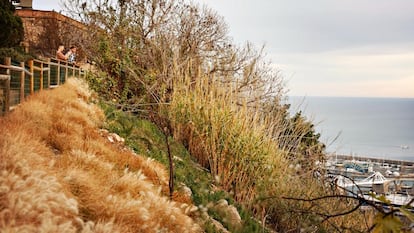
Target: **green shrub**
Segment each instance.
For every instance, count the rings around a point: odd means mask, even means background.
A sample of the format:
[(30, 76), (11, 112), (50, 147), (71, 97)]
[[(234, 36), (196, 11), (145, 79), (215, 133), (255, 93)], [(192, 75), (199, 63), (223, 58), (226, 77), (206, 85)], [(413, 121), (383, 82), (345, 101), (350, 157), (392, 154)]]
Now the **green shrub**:
[(0, 34), (0, 48), (4, 48), (18, 46), (23, 39), (24, 33), (22, 21), (20, 17), (14, 14), (15, 9), (10, 0), (0, 0), (0, 27), (2, 31)]
[(26, 61), (34, 58), (35, 57), (31, 55), (26, 53), (19, 47), (14, 47), (16, 48), (0, 48), (0, 60), (3, 64), (3, 62), (6, 57), (10, 57), (12, 60), (19, 61)]

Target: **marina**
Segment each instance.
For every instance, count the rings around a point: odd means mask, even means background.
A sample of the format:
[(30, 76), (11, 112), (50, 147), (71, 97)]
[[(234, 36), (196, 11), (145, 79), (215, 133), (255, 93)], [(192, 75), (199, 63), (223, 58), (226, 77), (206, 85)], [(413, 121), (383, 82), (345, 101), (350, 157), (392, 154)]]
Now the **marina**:
[(378, 202), (382, 202), (372, 196), (383, 196), (392, 206), (405, 206), (410, 208), (414, 208), (413, 197), (414, 199), (414, 161), (391, 160), (372, 158), (350, 156), (338, 155), (332, 155), (327, 158), (326, 169), (338, 187), (348, 195), (355, 196), (364, 197), (364, 199)]
[(343, 155), (332, 154), (327, 157), (326, 168), (329, 172), (333, 173), (344, 174), (344, 173), (349, 174), (357, 178), (360, 177), (366, 177), (366, 175), (375, 172), (373, 171), (379, 172), (386, 176), (391, 177), (397, 177), (410, 179), (414, 180), (414, 161), (397, 160), (366, 157)]

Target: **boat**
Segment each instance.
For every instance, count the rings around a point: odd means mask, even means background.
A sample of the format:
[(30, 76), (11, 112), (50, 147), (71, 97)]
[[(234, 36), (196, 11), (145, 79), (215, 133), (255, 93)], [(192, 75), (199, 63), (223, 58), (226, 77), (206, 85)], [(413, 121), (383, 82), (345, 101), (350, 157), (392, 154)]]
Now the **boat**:
[(372, 185), (384, 184), (390, 181), (379, 172), (375, 172), (363, 180), (357, 181), (353, 181), (350, 179), (340, 175), (337, 176), (337, 184), (342, 187), (344, 188), (352, 186), (367, 187), (372, 187)]
[(345, 176), (339, 175), (335, 178), (335, 182), (337, 186), (339, 186), (342, 190), (346, 190), (349, 195), (357, 195), (355, 194), (361, 195), (371, 193), (371, 192), (376, 193), (387, 193), (388, 191), (389, 184), (392, 180), (389, 180), (385, 177), (379, 172), (375, 172), (364, 179), (360, 180), (353, 180)]
[(379, 199), (381, 198), (374, 198), (372, 195), (366, 194), (362, 196), (364, 197), (364, 199), (375, 202), (380, 203), (386, 204), (390, 204), (394, 206), (407, 206), (411, 208), (414, 208), (414, 202), (412, 201), (414, 197), (414, 196), (403, 194), (392, 194), (380, 195), (382, 196), (386, 199), (388, 203), (384, 203), (384, 202)]
[(410, 149), (409, 148), (409, 146), (407, 145), (401, 145), (401, 149), (406, 150)]

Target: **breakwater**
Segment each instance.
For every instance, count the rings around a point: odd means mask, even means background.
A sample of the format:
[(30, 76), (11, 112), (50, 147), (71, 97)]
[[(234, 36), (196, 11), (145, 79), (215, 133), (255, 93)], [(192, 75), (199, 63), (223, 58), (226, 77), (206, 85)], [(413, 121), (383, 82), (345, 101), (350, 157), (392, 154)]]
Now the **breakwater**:
[(398, 160), (382, 158), (368, 157), (363, 156), (347, 155), (342, 155), (330, 154), (332, 155), (328, 155), (328, 159), (333, 160), (335, 159), (345, 161), (352, 161), (352, 160), (364, 162), (371, 162), (376, 163), (391, 164), (407, 166), (414, 166), (414, 161), (402, 160)]

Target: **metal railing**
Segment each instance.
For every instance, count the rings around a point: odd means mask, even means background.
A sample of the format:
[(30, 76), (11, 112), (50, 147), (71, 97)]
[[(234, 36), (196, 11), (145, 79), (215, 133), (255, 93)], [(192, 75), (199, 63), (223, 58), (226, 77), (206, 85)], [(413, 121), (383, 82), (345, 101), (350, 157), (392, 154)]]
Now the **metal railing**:
[(0, 64), (0, 115), (4, 115), (21, 102), (28, 96), (33, 94), (34, 92), (55, 87), (66, 82), (69, 77), (76, 77), (83, 78), (87, 73), (77, 65), (53, 58), (46, 59), (48, 61), (36, 60), (30, 60), (26, 63), (13, 61), (9, 57), (4, 59), (4, 64)]

